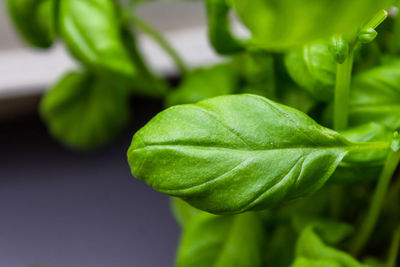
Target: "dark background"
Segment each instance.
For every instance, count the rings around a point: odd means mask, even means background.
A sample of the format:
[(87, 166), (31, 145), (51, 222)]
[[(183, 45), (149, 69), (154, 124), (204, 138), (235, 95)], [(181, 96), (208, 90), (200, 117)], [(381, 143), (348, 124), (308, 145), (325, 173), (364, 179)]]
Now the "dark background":
[(15, 113), (0, 119), (0, 267), (164, 267), (173, 266), (174, 257), (180, 230), (170, 212), (168, 198), (154, 191), (148, 186), (132, 177), (126, 159), (126, 155), (133, 133), (161, 109), (162, 104), (140, 99), (133, 102), (134, 111), (132, 124), (126, 130), (115, 142), (95, 151), (83, 153), (69, 150), (51, 139), (37, 115), (36, 108), (39, 96), (22, 99), (12, 99), (0, 104), (1, 107), (12, 106), (25, 111), (20, 114)]

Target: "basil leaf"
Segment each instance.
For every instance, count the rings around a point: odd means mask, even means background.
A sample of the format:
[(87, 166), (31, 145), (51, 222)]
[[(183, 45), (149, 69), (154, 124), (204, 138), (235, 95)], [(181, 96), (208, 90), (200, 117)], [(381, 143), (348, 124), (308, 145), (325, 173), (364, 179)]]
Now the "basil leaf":
[(311, 262), (320, 261), (326, 261), (337, 264), (332, 266), (349, 267), (360, 267), (365, 266), (356, 260), (346, 253), (338, 250), (332, 247), (325, 245), (318, 235), (314, 232), (312, 227), (308, 227), (301, 234), (297, 243), (296, 253), (297, 257), (310, 260)]
[(135, 75), (135, 70), (129, 59), (129, 57), (121, 39), (119, 22), (115, 8), (112, 0), (60, 0), (60, 11), (59, 22), (60, 32), (65, 44), (70, 51), (78, 60), (84, 62), (90, 69), (99, 70), (107, 70), (129, 76)]
[(242, 267), (256, 267), (261, 266), (263, 244), (265, 235), (262, 224), (256, 215), (252, 213), (245, 213), (240, 215), (230, 216), (216, 216), (208, 214), (202, 214), (194, 218), (187, 226), (184, 231), (181, 243), (179, 247), (176, 267), (209, 267), (219, 267), (231, 266)]
[(55, 34), (55, 23), (54, 18), (55, 14), (55, 0), (7, 0), (8, 11), (16, 27), (23, 38), (31, 45), (42, 48), (47, 48), (51, 46), (54, 40)]
[(199, 214), (204, 212), (201, 211), (191, 206), (182, 200), (178, 198), (171, 198), (170, 202), (171, 204), (171, 209), (174, 216), (177, 221), (182, 228), (183, 228), (195, 217)]
[(257, 209), (264, 209), (285, 201), (313, 193), (323, 185), (349, 150), (354, 149), (351, 143), (336, 133), (319, 125), (303, 113), (255, 95), (239, 95), (218, 97), (191, 105), (175, 106), (159, 114), (134, 135), (128, 154), (129, 163), (134, 176), (145, 181), (158, 191), (182, 198), (195, 207), (213, 213), (234, 213)]
[(200, 68), (188, 74), (180, 86), (174, 91), (169, 94), (166, 99), (166, 106), (170, 106), (180, 104), (194, 103), (212, 97), (233, 93), (237, 84), (237, 78), (233, 69), (230, 65), (226, 64), (218, 65), (208, 68)]
[(335, 34), (343, 34), (353, 38), (360, 27), (370, 19), (380, 10), (386, 7), (391, 2), (388, 0), (337, 0), (333, 2), (330, 0), (255, 0), (250, 1), (246, 0), (231, 0), (238, 16), (251, 32), (253, 36), (252, 42), (257, 46), (269, 49), (280, 50), (314, 41), (320, 39), (327, 38)]
[(336, 74), (337, 64), (329, 50), (329, 46), (325, 43), (317, 43), (313, 44), (309, 44), (299, 48), (293, 49), (286, 54), (285, 59), (285, 65), (292, 79), (300, 86), (305, 89), (318, 100), (325, 101), (331, 101), (333, 98), (336, 79)]
[(355, 126), (373, 121), (385, 125), (391, 129), (396, 129), (400, 128), (400, 70), (399, 63), (394, 63), (384, 66), (380, 66), (364, 72), (358, 75), (354, 79), (351, 93), (350, 112), (350, 123)]
[(110, 141), (126, 124), (130, 116), (129, 104), (125, 88), (118, 87), (118, 84), (113, 83), (106, 77), (97, 77), (87, 73), (71, 72), (63, 77), (44, 97), (40, 105), (40, 114), (47, 125), (51, 134), (58, 140), (71, 148), (82, 149), (86, 149), (96, 147)]

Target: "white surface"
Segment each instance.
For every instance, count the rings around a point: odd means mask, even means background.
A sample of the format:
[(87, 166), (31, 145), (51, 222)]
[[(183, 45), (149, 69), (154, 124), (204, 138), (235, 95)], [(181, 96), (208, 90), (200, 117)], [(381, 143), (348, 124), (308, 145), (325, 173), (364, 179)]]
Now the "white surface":
[[(67, 71), (79, 68), (61, 45), (57, 45), (48, 51), (29, 50), (22, 48), (0, 52), (0, 98), (11, 97), (33, 93), (37, 93), (42, 91), (53, 83)], [(176, 30), (167, 32), (163, 35), (179, 53), (189, 66), (195, 66), (212, 64), (220, 59), (212, 50), (209, 46), (205, 27), (195, 27), (195, 28)], [(160, 75), (171, 75), (176, 74), (177, 69), (173, 62), (148, 36), (141, 36), (139, 39), (139, 45), (151, 68)]]

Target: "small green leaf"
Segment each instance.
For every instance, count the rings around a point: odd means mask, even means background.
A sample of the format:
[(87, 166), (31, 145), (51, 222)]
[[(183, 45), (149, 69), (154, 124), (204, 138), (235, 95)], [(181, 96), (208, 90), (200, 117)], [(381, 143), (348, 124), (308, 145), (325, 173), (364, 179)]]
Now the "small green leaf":
[(350, 113), (350, 123), (354, 126), (367, 123), (372, 121), (385, 125), (391, 129), (395, 130), (400, 127), (400, 74), (399, 61), (386, 65), (373, 68), (358, 75), (354, 78), (351, 92)]
[(261, 267), (263, 245), (264, 243), (265, 235), (262, 224), (256, 215), (252, 213), (245, 213), (240, 215), (230, 216), (216, 216), (208, 214), (202, 214), (194, 218), (187, 226), (184, 231), (180, 246), (179, 245), (176, 267), (224, 267), (228, 266), (243, 267)]
[(47, 48), (51, 46), (55, 37), (55, 23), (54, 19), (56, 10), (55, 9), (55, 0), (7, 0), (8, 10), (12, 20), (22, 37), (31, 45), (42, 48)]
[(335, 132), (320, 126), (303, 113), (261, 97), (252, 95), (238, 95), (217, 97), (191, 105), (174, 106), (159, 114), (135, 134), (128, 152), (128, 160), (134, 176), (145, 181), (158, 191), (184, 199), (195, 207), (213, 213), (222, 214), (243, 212), (247, 210), (262, 209), (315, 192), (326, 182), (344, 156), (352, 149), (359, 148)]
[(84, 63), (91, 69), (112, 71), (118, 73), (129, 76), (132, 76), (137, 72), (129, 59), (128, 53), (125, 48), (121, 39), (121, 30), (114, 4), (112, 0), (60, 0), (60, 7), (59, 24), (61, 37), (69, 50), (76, 58)]
[(222, 64), (207, 68), (200, 68), (188, 74), (185, 78), (180, 86), (169, 94), (166, 99), (166, 106), (171, 106), (181, 104), (195, 103), (199, 101), (217, 96), (229, 94), (233, 93), (237, 84), (237, 78), (231, 65), (227, 64)]
[(294, 49), (288, 52), (285, 57), (285, 63), (288, 71), (293, 80), (300, 86), (305, 89), (318, 100), (326, 101), (330, 101), (333, 99), (336, 76), (337, 65), (335, 60), (326, 43), (315, 43), (313, 44), (309, 44), (299, 48)]
[[(312, 227), (308, 227), (303, 231), (298, 240), (297, 245), (296, 253), (297, 257), (309, 260), (310, 262), (321, 261), (325, 261), (330, 264), (337, 264), (330, 266), (351, 267), (360, 267), (367, 266), (358, 262), (348, 254), (344, 252), (338, 250), (332, 247), (327, 246), (314, 231)], [(325, 265), (315, 265), (318, 266), (327, 266)]]
[(120, 88), (116, 82), (111, 81), (105, 77), (97, 77), (85, 72), (85, 73), (72, 72), (64, 76), (50, 91), (46, 93), (40, 105), (40, 112), (41, 116), (46, 123), (51, 134), (59, 141), (70, 147), (78, 149), (86, 149), (96, 147), (110, 141), (126, 124), (130, 116), (130, 111), (126, 88)]

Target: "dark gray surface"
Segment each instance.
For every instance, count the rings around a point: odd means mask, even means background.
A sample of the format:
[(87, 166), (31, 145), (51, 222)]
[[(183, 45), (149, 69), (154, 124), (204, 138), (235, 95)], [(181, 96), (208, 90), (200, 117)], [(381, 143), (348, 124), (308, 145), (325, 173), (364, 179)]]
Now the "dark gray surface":
[(165, 267), (172, 266), (179, 233), (178, 227), (170, 213), (168, 199), (131, 177), (125, 156), (133, 131), (152, 116), (158, 105), (139, 102), (136, 113), (140, 111), (148, 115), (140, 119), (136, 116), (136, 123), (113, 144), (94, 152), (80, 153), (69, 151), (53, 141), (48, 137), (44, 128), (35, 115), (26, 118), (0, 124), (0, 267), (23, 267), (41, 265), (51, 267)]

